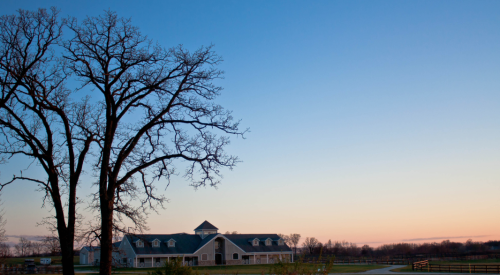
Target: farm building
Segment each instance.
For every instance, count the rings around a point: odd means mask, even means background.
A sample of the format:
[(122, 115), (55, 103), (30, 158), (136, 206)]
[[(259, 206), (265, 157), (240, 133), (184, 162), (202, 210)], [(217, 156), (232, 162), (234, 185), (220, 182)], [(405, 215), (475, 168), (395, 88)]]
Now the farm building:
[(293, 261), (292, 251), (277, 234), (220, 234), (217, 227), (206, 221), (194, 229), (194, 234), (181, 233), (175, 234), (126, 234), (123, 238), (119, 247), (123, 254), (120, 264), (135, 267), (155, 267), (163, 265), (164, 261), (177, 260), (182, 260), (184, 265), (197, 266), (226, 265), (261, 264), (266, 264), (281, 260)]
[[(83, 265), (99, 265), (100, 255), (100, 247), (98, 246), (84, 246), (80, 251), (80, 264)], [(117, 242), (113, 243), (113, 249), (114, 251), (112, 255), (113, 259), (113, 265), (116, 265), (120, 263), (120, 260), (123, 254), (119, 250), (119, 249), (121, 242)]]

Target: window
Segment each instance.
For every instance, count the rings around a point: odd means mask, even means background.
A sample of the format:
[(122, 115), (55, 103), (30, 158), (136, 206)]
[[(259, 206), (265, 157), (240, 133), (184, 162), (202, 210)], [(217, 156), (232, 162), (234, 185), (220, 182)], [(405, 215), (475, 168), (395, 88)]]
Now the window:
[(269, 246), (271, 245), (271, 240), (267, 239), (269, 240), (266, 240), (266, 245)]
[(208, 259), (208, 254), (202, 254), (201, 257), (202, 262), (203, 261), (207, 261)]
[(144, 258), (139, 258), (139, 262), (142, 263), (144, 263)]
[(282, 239), (281, 238), (278, 242), (279, 245), (283, 245), (284, 243)]
[(238, 253), (234, 253), (233, 256), (233, 260), (238, 260), (239, 258), (239, 257)]
[(254, 246), (258, 246), (258, 242), (260, 242), (258, 240), (254, 240), (253, 243)]
[(137, 247), (143, 247), (144, 246), (143, 242), (139, 240), (139, 241), (136, 242)]
[(160, 263), (160, 258), (156, 258), (155, 261), (156, 263)]
[(127, 258), (122, 258), (122, 263), (125, 264), (127, 263)]
[(155, 247), (159, 247), (160, 245), (158, 240), (154, 240), (152, 246)]
[(215, 245), (215, 249), (219, 249), (220, 247), (219, 241), (218, 243), (216, 240)]
[(170, 240), (168, 244), (169, 247), (175, 247), (175, 243), (174, 240)]

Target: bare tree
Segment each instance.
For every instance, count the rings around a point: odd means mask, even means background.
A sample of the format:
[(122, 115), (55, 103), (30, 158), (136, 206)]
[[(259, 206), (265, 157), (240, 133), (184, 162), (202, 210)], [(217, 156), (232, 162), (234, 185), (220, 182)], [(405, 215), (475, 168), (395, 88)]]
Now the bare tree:
[(43, 245), (44, 249), (45, 252), (50, 254), (51, 256), (55, 256), (61, 252), (61, 246), (58, 238), (53, 236), (45, 236), (41, 241)]
[(14, 174), (12, 180), (0, 184), (0, 190), (17, 181), (29, 181), (37, 184), (40, 191), (45, 193), (43, 205), (48, 204), (55, 213), (55, 228), (59, 236), (64, 274), (74, 274), (73, 255), (77, 198), (76, 192), (87, 154), (95, 137), (91, 129), (99, 124), (91, 124), (94, 120), (90, 114), (100, 114), (93, 111), (87, 99), (83, 97), (76, 101), (71, 97), (75, 94), (65, 87), (66, 76), (62, 69), (65, 65), (55, 54), (54, 48), (60, 41), (65, 20), (57, 20), (58, 11), (54, 7), (49, 11), (42, 9), (35, 11), (19, 10), (17, 15), (5, 16), (0, 17), (0, 133), (2, 137), (0, 144), (0, 158), (4, 159), (19, 155), (32, 159), (27, 163), (36, 162), (45, 172), (44, 176), (34, 177), (27, 176), (22, 173)]
[(4, 209), (0, 210), (0, 243), (2, 243), (6, 241), (7, 240), (5, 226), (7, 221), (6, 220), (4, 217), (4, 213), (3, 210)]
[[(79, 24), (75, 19), (68, 24), (74, 34), (73, 38), (64, 43), (65, 57), (68, 62), (67, 72), (75, 76), (82, 84), (80, 89), (94, 89), (100, 96), (98, 105), (105, 117), (97, 139), (100, 147), (96, 169), (98, 174), (96, 204), (99, 208), (101, 221), (100, 232), (101, 255), (100, 274), (111, 274), (113, 226), (125, 216), (140, 226), (144, 218), (144, 211), (164, 206), (165, 197), (157, 194), (155, 183), (161, 179), (168, 181), (175, 172), (174, 166), (176, 159), (188, 164), (184, 174), (194, 187), (219, 184), (222, 168), (233, 168), (238, 162), (237, 157), (225, 154), (224, 148), (229, 144), (229, 135), (242, 135), (238, 128), (238, 122), (233, 122), (231, 113), (213, 102), (222, 90), (212, 82), (222, 76), (222, 72), (215, 67), (223, 60), (212, 51), (212, 47), (203, 47), (192, 53), (181, 47), (167, 49), (155, 44), (142, 35), (129, 19), (118, 18), (114, 12), (109, 11), (99, 17), (90, 17)], [(133, 207), (132, 201), (140, 201), (139, 207)], [(217, 136), (214, 131), (219, 131), (223, 136)]]
[(32, 249), (33, 255), (40, 256), (44, 251), (44, 244), (42, 242), (38, 241), (33, 241), (32, 244)]
[(8, 258), (12, 256), (12, 254), (11, 249), (9, 244), (5, 243), (1, 242), (3, 243), (0, 243), (0, 261), (4, 262), (1, 260), (7, 258)]
[(14, 247), (15, 254), (16, 256), (20, 256), (20, 257), (24, 256), (23, 253), (21, 245), (18, 243), (19, 244), (15, 244)]
[(333, 244), (330, 238), (327, 243), (325, 243), (323, 252), (326, 253), (332, 253), (333, 249)]
[(0, 210), (0, 262), (4, 264), (4, 259), (11, 256), (10, 246), (4, 242), (7, 240), (5, 227), (6, 223), (6, 219), (4, 218), (4, 214), (3, 210), (4, 209)]
[[(232, 121), (231, 113), (213, 102), (222, 89), (212, 83), (223, 75), (216, 67), (223, 60), (208, 46), (191, 53), (181, 47), (167, 49), (154, 44), (126, 19), (118, 18), (115, 13), (107, 11), (103, 16), (88, 18), (80, 24), (74, 19), (67, 24), (74, 36), (71, 40), (61, 41), (62, 29), (66, 21), (58, 21), (55, 8), (51, 12), (41, 9), (34, 12), (20, 10), (18, 15), (0, 17), (0, 131), (3, 137), (0, 147), (0, 158), (4, 160), (16, 155), (23, 155), (35, 161), (44, 169), (46, 177), (37, 178), (15, 173), (12, 180), (0, 184), (1, 189), (14, 182), (22, 180), (36, 183), (45, 194), (44, 203), (49, 203), (55, 213), (55, 225), (62, 254), (63, 274), (74, 274), (73, 261), (73, 245), (75, 240), (76, 208), (76, 189), (93, 142), (97, 145), (95, 166), (98, 190), (94, 199), (100, 214), (100, 226), (92, 228), (101, 245), (101, 274), (110, 274), (113, 230), (125, 230), (116, 225), (129, 218), (138, 229), (145, 228), (145, 210), (162, 207), (166, 199), (157, 193), (154, 183), (161, 179), (169, 180), (175, 173), (174, 160), (184, 161), (188, 166), (183, 176), (189, 179), (194, 187), (215, 186), (219, 183), (222, 168), (233, 168), (238, 161), (237, 157), (225, 154), (224, 148), (229, 144), (229, 135), (242, 135), (237, 122)], [(64, 85), (69, 77), (74, 77), (83, 84), (77, 90), (70, 90)], [(63, 59), (55, 57), (55, 44), (63, 45), (65, 52)], [(131, 201), (140, 201), (140, 206), (134, 207)], [(224, 135), (216, 136), (217, 130)]]
[(303, 247), (307, 248), (309, 253), (312, 254), (314, 253), (314, 249), (318, 246), (319, 241), (316, 238), (312, 237), (311, 238), (307, 237), (304, 242), (303, 245)]
[(289, 235), (289, 241), (292, 245), (295, 251), (295, 254), (297, 254), (297, 247), (301, 238), (301, 235), (296, 233), (293, 233)]
[(14, 247), (17, 255), (22, 257), (30, 255), (29, 254), (31, 245), (31, 241), (23, 237), (22, 236), (19, 240), (19, 241)]

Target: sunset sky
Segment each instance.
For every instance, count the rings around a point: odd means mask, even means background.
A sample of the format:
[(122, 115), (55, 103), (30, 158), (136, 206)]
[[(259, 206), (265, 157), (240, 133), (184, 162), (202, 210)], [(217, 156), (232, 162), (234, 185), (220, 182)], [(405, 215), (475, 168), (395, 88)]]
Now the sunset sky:
[[(224, 92), (217, 102), (231, 110), (244, 128), (251, 128), (245, 139), (234, 138), (227, 151), (243, 160), (233, 171), (224, 171), (224, 178), (218, 189), (206, 187), (195, 191), (183, 177), (175, 177), (164, 193), (170, 200), (165, 209), (149, 216), (150, 233), (190, 232), (206, 219), (223, 231), (237, 231), (241, 233), (298, 233), (304, 237), (317, 237), (320, 241), (341, 240), (374, 246), (394, 242), (465, 241), (469, 238), (479, 242), (500, 238), (500, 1), (176, 1), (20, 1), (2, 0), (1, 15), (13, 14), (18, 9), (59, 8), (63, 17), (74, 16), (81, 20), (88, 16), (96, 16), (109, 8), (123, 17), (130, 17), (142, 32), (166, 47), (182, 44), (191, 51), (211, 43), (224, 60), (220, 68), (225, 71)], [(23, 182), (7, 187), (1, 194), (8, 235), (45, 235), (48, 231), (42, 226), (36, 226), (50, 211), (42, 206), (42, 195), (32, 183)], [(15, 158), (0, 168), (0, 181), (4, 182), (29, 165), (27, 159)], [(79, 197), (88, 200), (93, 180), (89, 171), (79, 190)], [(43, 176), (38, 167), (32, 164), (26, 174)], [(82, 204), (79, 211), (87, 216), (86, 204)]]

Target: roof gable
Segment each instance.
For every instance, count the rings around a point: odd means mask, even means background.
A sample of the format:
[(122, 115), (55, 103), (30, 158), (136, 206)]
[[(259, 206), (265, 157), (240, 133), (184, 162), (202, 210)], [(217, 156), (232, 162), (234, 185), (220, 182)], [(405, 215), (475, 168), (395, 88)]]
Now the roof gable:
[(222, 235), (220, 234), (211, 234), (209, 235), (203, 239), (201, 241), (198, 248), (197, 248), (195, 252), (192, 253), (196, 253), (198, 251), (207, 244), (211, 241), (216, 237)]

